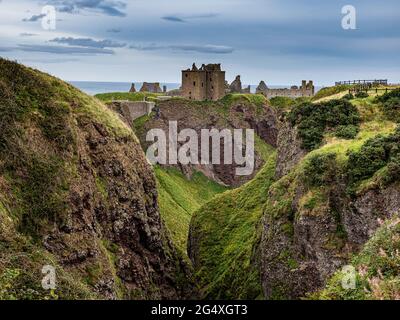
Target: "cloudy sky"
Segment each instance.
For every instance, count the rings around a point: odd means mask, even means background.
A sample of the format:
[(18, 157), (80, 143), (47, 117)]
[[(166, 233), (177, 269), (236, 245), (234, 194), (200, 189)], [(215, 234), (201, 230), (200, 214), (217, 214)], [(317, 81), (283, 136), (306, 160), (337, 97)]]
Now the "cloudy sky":
[[(193, 63), (222, 63), (230, 81), (239, 73), (244, 83), (258, 84), (261, 79), (270, 85), (297, 84), (303, 79), (313, 79), (317, 85), (329, 85), (339, 80), (374, 78), (388, 78), (392, 82), (400, 82), (400, 0), (328, 0), (112, 0), (0, 0), (0, 55), (40, 69), (66, 80), (119, 81), (123, 82), (142, 81), (180, 82), (180, 70), (188, 67)], [(350, 4), (356, 8), (356, 30), (346, 30), (342, 28), (342, 7)], [(56, 7), (56, 30), (46, 30), (42, 27), (43, 9), (47, 4)]]

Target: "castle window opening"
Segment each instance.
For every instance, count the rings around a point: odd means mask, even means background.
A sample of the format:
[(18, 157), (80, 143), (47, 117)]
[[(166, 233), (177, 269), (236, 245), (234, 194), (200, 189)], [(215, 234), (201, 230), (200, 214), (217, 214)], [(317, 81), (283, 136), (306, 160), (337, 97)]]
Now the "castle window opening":
[(193, 85), (194, 86), (196, 86), (196, 82), (194, 80)]

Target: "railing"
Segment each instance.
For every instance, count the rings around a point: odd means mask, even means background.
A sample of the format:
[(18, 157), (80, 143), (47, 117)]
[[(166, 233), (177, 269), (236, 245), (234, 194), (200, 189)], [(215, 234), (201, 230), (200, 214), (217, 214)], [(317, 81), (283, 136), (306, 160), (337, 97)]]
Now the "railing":
[(388, 85), (388, 80), (386, 79), (375, 79), (373, 80), (355, 80), (345, 81), (335, 82), (335, 84), (336, 86), (341, 85), (364, 85), (368, 84), (377, 85)]

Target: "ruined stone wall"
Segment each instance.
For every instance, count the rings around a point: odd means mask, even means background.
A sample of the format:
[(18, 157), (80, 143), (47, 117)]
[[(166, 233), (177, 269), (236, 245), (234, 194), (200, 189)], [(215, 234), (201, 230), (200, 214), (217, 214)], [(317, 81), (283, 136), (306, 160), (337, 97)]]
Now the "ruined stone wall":
[(257, 88), (256, 93), (265, 95), (269, 99), (275, 97), (286, 97), (293, 98), (306, 97), (310, 97), (314, 96), (315, 92), (313, 81), (309, 81), (308, 83), (303, 79), (301, 87), (293, 86), (290, 88), (274, 89), (268, 88), (262, 80)]
[(294, 98), (303, 97), (310, 97), (314, 96), (312, 90), (291, 89), (290, 89), (268, 89), (265, 91), (265, 95), (267, 98), (271, 98), (279, 96)]
[(111, 109), (116, 112), (121, 116), (122, 120), (126, 122), (128, 125), (132, 125), (132, 122), (136, 119), (142, 116), (150, 114), (155, 106), (155, 102), (137, 101), (114, 101), (106, 105)]

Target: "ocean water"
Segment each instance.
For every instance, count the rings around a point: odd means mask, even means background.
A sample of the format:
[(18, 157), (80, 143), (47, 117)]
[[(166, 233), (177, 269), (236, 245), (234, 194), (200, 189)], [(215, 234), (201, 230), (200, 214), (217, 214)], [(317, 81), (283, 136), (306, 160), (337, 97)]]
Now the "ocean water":
[[(80, 89), (82, 91), (90, 95), (94, 95), (99, 93), (120, 92), (127, 92), (130, 90), (131, 84), (130, 82), (103, 82), (81, 81), (70, 81), (69, 83)], [(168, 90), (178, 89), (181, 85), (178, 83), (160, 83), (161, 89), (165, 84)], [(269, 88), (289, 88), (291, 85), (270, 85)], [(142, 87), (143, 82), (135, 82), (135, 86), (137, 91)], [(253, 94), (256, 90), (257, 85), (251, 85), (251, 91)], [(321, 87), (316, 87), (316, 93), (320, 88)], [(247, 85), (243, 85), (243, 88), (247, 87)]]
[[(100, 93), (119, 92), (128, 92), (130, 89), (132, 83), (128, 82), (103, 82), (81, 81), (70, 81), (69, 83), (78, 88), (82, 91), (88, 94), (93, 95)], [(178, 89), (181, 85), (177, 83), (160, 83), (161, 90), (165, 84), (168, 90)], [(138, 92), (142, 86), (143, 82), (135, 82), (135, 87)]]

